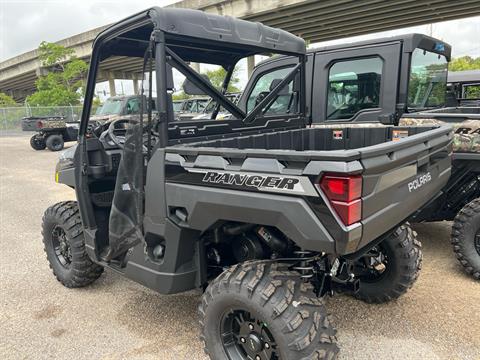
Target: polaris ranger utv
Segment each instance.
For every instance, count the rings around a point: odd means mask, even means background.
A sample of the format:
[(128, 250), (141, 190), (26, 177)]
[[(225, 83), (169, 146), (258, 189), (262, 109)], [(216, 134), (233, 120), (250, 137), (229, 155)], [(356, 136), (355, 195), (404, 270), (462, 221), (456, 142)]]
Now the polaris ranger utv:
[[(476, 279), (480, 279), (480, 119), (479, 107), (447, 107), (450, 94), (447, 90), (447, 69), (452, 47), (441, 41), (422, 34), (408, 34), (399, 36), (324, 47), (308, 50), (307, 55), (307, 112), (313, 127), (333, 129), (340, 136), (348, 131), (343, 129), (357, 127), (414, 126), (453, 125), (454, 131), (452, 175), (448, 183), (431, 202), (411, 218), (411, 222), (454, 220), (451, 240), (455, 254), (466, 271)], [(268, 95), (269, 88), (263, 84), (283, 73), (296, 64), (296, 57), (283, 56), (269, 59), (257, 65), (239, 101), (239, 107), (249, 111), (258, 99)], [(394, 131), (396, 140), (408, 136), (407, 132), (400, 129)], [(288, 104), (279, 102), (277, 108), (281, 111), (287, 108)]]
[[(348, 138), (328, 129), (309, 128), (306, 114), (305, 41), (284, 31), (241, 20), (190, 10), (152, 8), (119, 22), (99, 34), (94, 43), (77, 146), (62, 155), (56, 169), (56, 181), (75, 188), (77, 201), (59, 202), (46, 210), (43, 220), (43, 239), (47, 257), (57, 279), (67, 287), (83, 287), (95, 281), (106, 267), (165, 295), (199, 288), (204, 290), (199, 307), (201, 337), (211, 359), (330, 359), (336, 356), (335, 332), (327, 316), (322, 297), (337, 291), (346, 291), (379, 302), (398, 297), (411, 287), (418, 276), (421, 260), (420, 244), (405, 221), (445, 185), (450, 175), (452, 130), (448, 127), (404, 127), (410, 137), (393, 142), (393, 129), (352, 128)], [(153, 117), (151, 108), (136, 121), (119, 119), (92, 129), (88, 124), (99, 63), (115, 57), (142, 59), (149, 99), (156, 84), (158, 117)], [(242, 58), (264, 53), (277, 53), (296, 57), (298, 63), (274, 82), (270, 92), (247, 113), (224, 96), (235, 65)], [(207, 94), (233, 116), (227, 120), (215, 120), (215, 110), (210, 120), (174, 121), (171, 95), (174, 91), (173, 68), (186, 76), (185, 93), (193, 95)], [(227, 74), (220, 92), (189, 66), (189, 62), (211, 63), (225, 67)], [(277, 102), (284, 101), (285, 88), (294, 89), (288, 112), (278, 113)]]

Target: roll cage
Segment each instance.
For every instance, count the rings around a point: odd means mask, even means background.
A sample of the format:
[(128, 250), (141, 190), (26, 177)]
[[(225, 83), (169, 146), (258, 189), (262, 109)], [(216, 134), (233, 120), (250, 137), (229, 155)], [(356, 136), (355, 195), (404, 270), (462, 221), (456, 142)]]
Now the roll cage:
[[(221, 132), (242, 132), (259, 128), (267, 130), (272, 127), (304, 126), (306, 122), (305, 113), (305, 73), (306, 53), (305, 44), (303, 40), (287, 32), (262, 25), (233, 18), (209, 14), (194, 10), (176, 9), (166, 9), (154, 7), (118, 22), (100, 33), (94, 41), (79, 132), (79, 144), (76, 156), (77, 164), (75, 174), (76, 191), (86, 235), (94, 243), (96, 228), (95, 212), (90, 198), (89, 181), (90, 168), (88, 155), (90, 136), (87, 131), (97, 75), (101, 61), (111, 56), (123, 56), (143, 58), (144, 69), (155, 69), (155, 80), (157, 93), (156, 104), (158, 115), (156, 130), (158, 137), (155, 147), (160, 149), (168, 146), (177, 129), (169, 129), (169, 124), (174, 122), (171, 94), (174, 90), (172, 74), (172, 68), (176, 69), (198, 88), (217, 102), (218, 108), (222, 107), (233, 115), (232, 125), (219, 127), (218, 121), (201, 121), (195, 120), (196, 126), (204, 128), (199, 134), (206, 136), (213, 134), (223, 136)], [(272, 53), (290, 56), (298, 58), (298, 63), (286, 77), (248, 114), (224, 96), (235, 66), (240, 59), (259, 54), (270, 54)], [(288, 114), (270, 119), (261, 111), (273, 102), (281, 89), (293, 79), (298, 82), (299, 94), (299, 111), (295, 114)], [(221, 65), (227, 72), (222, 88), (218, 90), (203, 77), (189, 66), (190, 62)], [(139, 154), (136, 161), (141, 161), (143, 155)], [(152, 115), (150, 110), (148, 115), (149, 123)], [(180, 135), (176, 142), (183, 142)], [(218, 111), (214, 111), (213, 120)], [(140, 117), (142, 123), (143, 113)]]

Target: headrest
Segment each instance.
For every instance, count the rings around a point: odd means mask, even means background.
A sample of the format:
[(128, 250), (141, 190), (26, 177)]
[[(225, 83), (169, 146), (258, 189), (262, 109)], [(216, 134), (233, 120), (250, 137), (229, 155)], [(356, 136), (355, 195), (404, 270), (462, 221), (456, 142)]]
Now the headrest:
[[(278, 96), (287, 95), (291, 94), (290, 93), (288, 84), (287, 84), (279, 91)], [(269, 90), (271, 91), (276, 87), (279, 85), (282, 80), (283, 79), (275, 79), (271, 82)]]
[[(206, 95), (206, 93), (195, 85), (189, 78), (186, 78), (182, 86), (183, 87), (183, 91), (188, 95)], [(206, 74), (200, 74), (201, 77), (209, 83), (211, 83), (210, 80)]]

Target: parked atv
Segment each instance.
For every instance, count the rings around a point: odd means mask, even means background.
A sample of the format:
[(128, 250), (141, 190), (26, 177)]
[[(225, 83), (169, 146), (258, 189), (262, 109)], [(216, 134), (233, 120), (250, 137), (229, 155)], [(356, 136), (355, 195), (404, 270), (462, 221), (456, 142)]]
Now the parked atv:
[[(56, 180), (75, 189), (78, 201), (59, 202), (46, 210), (43, 220), (43, 239), (47, 257), (57, 279), (67, 287), (82, 287), (95, 281), (106, 267), (165, 295), (199, 288), (204, 290), (199, 307), (200, 329), (206, 352), (213, 360), (332, 359), (338, 354), (334, 330), (323, 301), (323, 296), (344, 290), (370, 302), (384, 302), (404, 294), (416, 281), (421, 261), (420, 245), (405, 220), (433, 197), (449, 181), (452, 129), (446, 126), (404, 127), (409, 137), (392, 142), (394, 126), (380, 129), (366, 127), (348, 128), (348, 138), (329, 128), (311, 128), (306, 112), (306, 53), (304, 41), (289, 33), (256, 23), (189, 10), (153, 8), (135, 15), (104, 30), (94, 41), (78, 145), (62, 155), (56, 167)], [(151, 107), (137, 119), (120, 119), (91, 128), (89, 119), (99, 63), (115, 56), (144, 66), (138, 72), (147, 73), (148, 89), (156, 88), (158, 116), (152, 116)], [(222, 66), (230, 79), (236, 63), (243, 58), (267, 53), (292, 55), (297, 62), (267, 86), (270, 90), (246, 113), (189, 66), (190, 61)], [(207, 95), (232, 115), (226, 120), (175, 121), (171, 97), (174, 89), (172, 68), (188, 78), (183, 88), (188, 95)], [(288, 111), (280, 112), (278, 103), (288, 103)]]
[[(331, 128), (336, 134), (333, 144), (345, 138), (354, 140), (349, 129), (356, 127), (377, 127), (379, 132), (385, 131), (385, 126), (412, 126), (453, 125), (455, 132), (453, 146), (453, 162), (451, 179), (435, 199), (412, 217), (411, 222), (454, 220), (452, 242), (456, 255), (468, 273), (480, 279), (480, 238), (477, 234), (480, 224), (476, 216), (479, 210), (475, 204), (480, 196), (480, 107), (445, 107), (448, 101), (447, 84), (447, 70), (451, 55), (451, 47), (440, 40), (421, 34), (408, 34), (399, 36), (324, 47), (308, 51), (307, 77), (314, 85), (307, 87), (307, 105), (313, 128)], [(257, 65), (239, 101), (239, 106), (248, 111), (259, 99), (269, 94), (271, 82), (265, 81), (283, 73), (298, 62), (294, 56), (285, 56), (265, 60)], [(290, 92), (286, 92), (275, 104), (278, 110), (288, 111), (292, 105)], [(392, 132), (392, 140), (396, 141), (409, 136), (408, 132), (399, 128)]]
[(31, 147), (35, 150), (43, 150), (47, 148), (52, 151), (59, 151), (63, 149), (65, 142), (73, 141), (77, 141), (79, 122), (68, 122), (62, 117), (28, 117), (22, 119), (22, 131), (35, 131), (38, 133), (31, 137), (30, 142)]
[(436, 198), (426, 206), (415, 216), (414, 221), (440, 221), (444, 220), (453, 221), (451, 240), (454, 252), (465, 271), (476, 279), (480, 281), (480, 107), (459, 107), (457, 108), (443, 108), (405, 115), (400, 120), (401, 126), (418, 125), (428, 126), (450, 124), (455, 130), (453, 145), (454, 156), (452, 165), (452, 175), (449, 181)]

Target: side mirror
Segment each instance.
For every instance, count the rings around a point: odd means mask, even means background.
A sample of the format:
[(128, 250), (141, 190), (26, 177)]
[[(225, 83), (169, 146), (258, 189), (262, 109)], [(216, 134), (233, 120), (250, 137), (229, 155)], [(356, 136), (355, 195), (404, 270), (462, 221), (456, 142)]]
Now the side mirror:
[[(196, 86), (191, 80), (187, 78), (184, 82), (182, 86), (184, 92), (188, 95), (206, 95), (206, 93)], [(207, 75), (203, 74), (200, 74), (201, 77), (209, 83), (210, 83), (210, 80)]]

